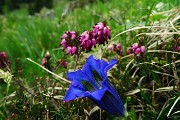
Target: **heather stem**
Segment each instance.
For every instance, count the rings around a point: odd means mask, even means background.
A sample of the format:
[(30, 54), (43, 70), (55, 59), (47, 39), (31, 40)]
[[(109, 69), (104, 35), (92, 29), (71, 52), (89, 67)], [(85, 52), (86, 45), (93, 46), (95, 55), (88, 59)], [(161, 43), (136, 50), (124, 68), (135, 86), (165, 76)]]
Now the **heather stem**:
[(80, 47), (79, 52), (78, 51), (75, 55), (76, 58), (75, 59), (74, 69), (75, 71), (78, 63), (79, 57), (81, 53), (81, 49), (82, 50)]

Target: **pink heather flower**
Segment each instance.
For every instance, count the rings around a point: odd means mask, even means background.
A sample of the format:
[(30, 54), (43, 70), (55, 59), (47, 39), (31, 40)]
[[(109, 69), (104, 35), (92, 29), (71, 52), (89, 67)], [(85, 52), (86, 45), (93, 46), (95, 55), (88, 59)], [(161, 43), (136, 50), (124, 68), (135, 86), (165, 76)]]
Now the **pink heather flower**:
[(143, 55), (145, 52), (145, 46), (141, 46), (137, 43), (134, 43), (131, 47), (133, 53), (137, 56), (141, 55), (139, 54)]
[(63, 68), (67, 69), (68, 65), (68, 62), (64, 59), (60, 59), (57, 61), (57, 65), (60, 67), (64, 67)]
[(51, 54), (50, 55), (49, 51), (47, 51), (44, 57), (41, 62), (41, 65), (50, 70), (51, 70), (50, 64), (49, 60), (50, 62)]
[(121, 57), (122, 56), (124, 55), (122, 47), (120, 43), (119, 42), (116, 46), (116, 49)]
[(72, 41), (73, 40), (76, 38), (76, 32), (74, 31), (70, 31)]
[(0, 68), (3, 68), (11, 66), (10, 65), (7, 54), (5, 53), (7, 52), (0, 52)]
[(61, 65), (62, 66), (65, 68), (67, 68), (68, 64), (69, 63), (65, 60), (62, 60)]
[(124, 54), (123, 55), (123, 50), (121, 49), (120, 48), (119, 53), (122, 57)]
[(109, 49), (112, 53), (113, 52), (116, 50), (116, 45), (115, 44), (111, 44), (110, 46), (109, 44)]
[(67, 47), (67, 54), (72, 54), (72, 47), (68, 46), (70, 47)]
[(118, 50), (122, 49), (122, 47), (120, 43), (119, 42), (116, 46), (117, 51)]
[(67, 49), (67, 54), (74, 55), (76, 52), (77, 48), (74, 46), (70, 47), (72, 46), (67, 47), (68, 51)]
[(61, 43), (62, 45), (66, 45), (67, 43), (66, 39), (62, 39)]
[(128, 55), (132, 52), (128, 49), (126, 51), (127, 56)]
[(67, 49), (67, 54), (74, 55), (76, 53), (77, 47), (79, 44), (79, 39), (78, 34), (74, 31), (68, 31), (64, 33), (61, 38), (62, 39), (61, 44), (61, 45), (63, 48), (63, 50)]
[(99, 45), (100, 44), (106, 44), (104, 43), (109, 41), (107, 41), (110, 37), (110, 33), (111, 31), (109, 27), (110, 26), (106, 26), (105, 22), (101, 22), (96, 24), (93, 26), (93, 28), (92, 32), (93, 36)]
[(74, 45), (72, 48), (72, 54), (73, 56), (76, 52), (77, 49)]
[(132, 48), (132, 51), (135, 52), (135, 51), (138, 47), (138, 43), (134, 43), (131, 48)]
[(63, 35), (61, 38), (64, 39), (68, 38), (68, 33), (67, 32), (64, 34)]
[(43, 58), (41, 62), (42, 66), (46, 67), (47, 63), (47, 59), (45, 58)]
[(137, 55), (140, 53), (141, 49), (139, 48), (137, 48), (134, 53)]
[(44, 57), (41, 62), (41, 65), (45, 67), (46, 68), (51, 71), (51, 67), (50, 60), (51, 56), (49, 52), (50, 51), (47, 51)]
[(120, 43), (116, 44), (118, 45), (114, 44), (109, 47), (109, 48), (111, 51), (112, 52), (116, 51), (120, 56), (123, 56), (124, 55), (122, 47)]
[(110, 37), (110, 30), (109, 26), (105, 26), (107, 27), (104, 27), (103, 32), (104, 35), (106, 35), (107, 39)]
[(91, 31), (85, 31), (81, 34), (80, 39), (80, 43), (82, 48), (88, 51), (89, 51), (93, 48), (92, 47), (96, 45), (96, 40), (94, 39)]
[(143, 53), (144, 55), (145, 50), (145, 46), (141, 46), (140, 49), (141, 53)]
[(177, 49), (177, 51), (180, 51), (180, 46), (178, 46)]

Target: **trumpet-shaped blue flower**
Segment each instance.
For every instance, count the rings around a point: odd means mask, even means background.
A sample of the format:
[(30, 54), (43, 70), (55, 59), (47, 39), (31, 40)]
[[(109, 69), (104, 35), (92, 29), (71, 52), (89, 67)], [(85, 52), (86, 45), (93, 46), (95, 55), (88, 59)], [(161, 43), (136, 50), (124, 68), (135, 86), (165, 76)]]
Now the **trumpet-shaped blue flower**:
[(112, 68), (117, 62), (117, 60), (115, 59), (111, 59), (109, 63), (103, 60), (96, 59), (91, 55), (88, 59), (87, 57), (86, 63), (83, 67), (82, 69), (77, 70), (73, 72), (70, 72), (66, 75), (68, 75), (68, 79), (71, 80), (71, 84), (68, 90), (64, 99), (66, 101), (68, 101), (76, 99), (77, 97), (81, 97), (82, 98), (87, 97), (91, 99), (98, 106), (108, 112), (116, 116), (124, 116), (125, 112), (124, 106), (121, 100), (113, 86), (109, 83), (107, 76), (107, 74), (108, 70)]

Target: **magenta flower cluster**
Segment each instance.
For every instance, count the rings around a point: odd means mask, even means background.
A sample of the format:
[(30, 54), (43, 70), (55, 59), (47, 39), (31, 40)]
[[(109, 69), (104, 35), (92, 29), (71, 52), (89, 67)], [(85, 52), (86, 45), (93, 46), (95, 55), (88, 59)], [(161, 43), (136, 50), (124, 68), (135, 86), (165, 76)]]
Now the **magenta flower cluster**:
[(79, 36), (77, 32), (73, 31), (69, 31), (65, 32), (63, 36), (61, 37), (62, 41), (61, 42), (61, 46), (63, 47), (63, 51), (67, 49), (67, 54), (73, 55), (77, 53), (78, 53), (79, 50), (91, 51), (91, 50), (94, 45), (95, 48), (97, 44), (103, 44), (103, 45), (108, 42), (109, 37), (110, 39), (110, 34), (111, 30), (110, 30), (109, 26), (107, 26), (105, 22), (102, 22), (98, 23), (93, 26), (93, 30), (87, 31), (85, 31)]
[[(139, 43), (134, 43), (131, 47), (131, 49), (127, 49), (126, 51), (126, 55), (128, 55), (132, 53), (134, 53), (134, 55), (138, 57), (142, 56), (145, 52), (145, 46), (143, 45), (137, 44)], [(116, 52), (117, 53), (121, 56), (124, 56), (123, 48), (121, 44), (119, 43), (117, 44), (113, 44), (109, 46), (109, 50), (112, 52)]]
[[(118, 44), (114, 44), (109, 47), (110, 51), (113, 52), (117, 52), (120, 56), (124, 56), (123, 48), (121, 44), (119, 42)], [(129, 55), (131, 52), (128, 48), (126, 51), (126, 55)]]
[(65, 32), (63, 36), (60, 38), (62, 39), (61, 44), (63, 48), (63, 50), (67, 49), (67, 54), (74, 55), (75, 54), (77, 50), (77, 46), (79, 43), (78, 38), (79, 40), (78, 33), (74, 31), (68, 31), (66, 32)]
[(110, 30), (109, 26), (107, 26), (105, 22), (99, 22), (101, 23), (97, 23), (95, 26), (94, 24), (92, 32), (94, 38), (97, 42), (99, 44), (103, 44), (104, 46), (105, 42), (107, 43), (109, 41), (107, 41), (110, 37), (111, 30)]
[(95, 46), (97, 42), (93, 36), (92, 31), (85, 31), (81, 34), (80, 39), (80, 44), (83, 49), (89, 51), (91, 50), (93, 46)]
[(142, 46), (137, 43), (134, 43), (131, 47), (132, 51), (136, 56), (140, 56), (142, 54), (143, 55), (145, 51), (145, 46), (143, 44)]

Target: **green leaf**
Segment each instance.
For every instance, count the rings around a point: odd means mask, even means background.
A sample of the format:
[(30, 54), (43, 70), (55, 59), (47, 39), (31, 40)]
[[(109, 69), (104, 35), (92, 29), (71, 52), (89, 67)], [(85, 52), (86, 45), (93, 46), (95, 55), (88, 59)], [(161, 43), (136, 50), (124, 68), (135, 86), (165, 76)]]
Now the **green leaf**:
[(154, 7), (155, 2), (153, 2), (153, 3), (148, 11), (149, 11), (149, 15), (148, 13), (145, 25), (146, 27), (148, 24), (150, 15), (151, 15), (153, 7)]
[(130, 120), (137, 120), (136, 112), (135, 111), (134, 107), (132, 107), (129, 113), (128, 112), (128, 116), (127, 119)]
[(7, 83), (7, 93), (8, 93), (10, 85), (10, 83), (12, 79), (13, 74), (12, 76), (11, 73), (7, 72), (9, 71), (5, 72), (4, 71), (0, 69), (0, 78), (4, 80), (5, 83)]
[(157, 120), (165, 120), (167, 117), (168, 113), (172, 111), (172, 107), (173, 108), (176, 101), (176, 100), (180, 99), (180, 92), (177, 96), (170, 100), (168, 101), (170, 102), (166, 102), (159, 115), (158, 116)]

